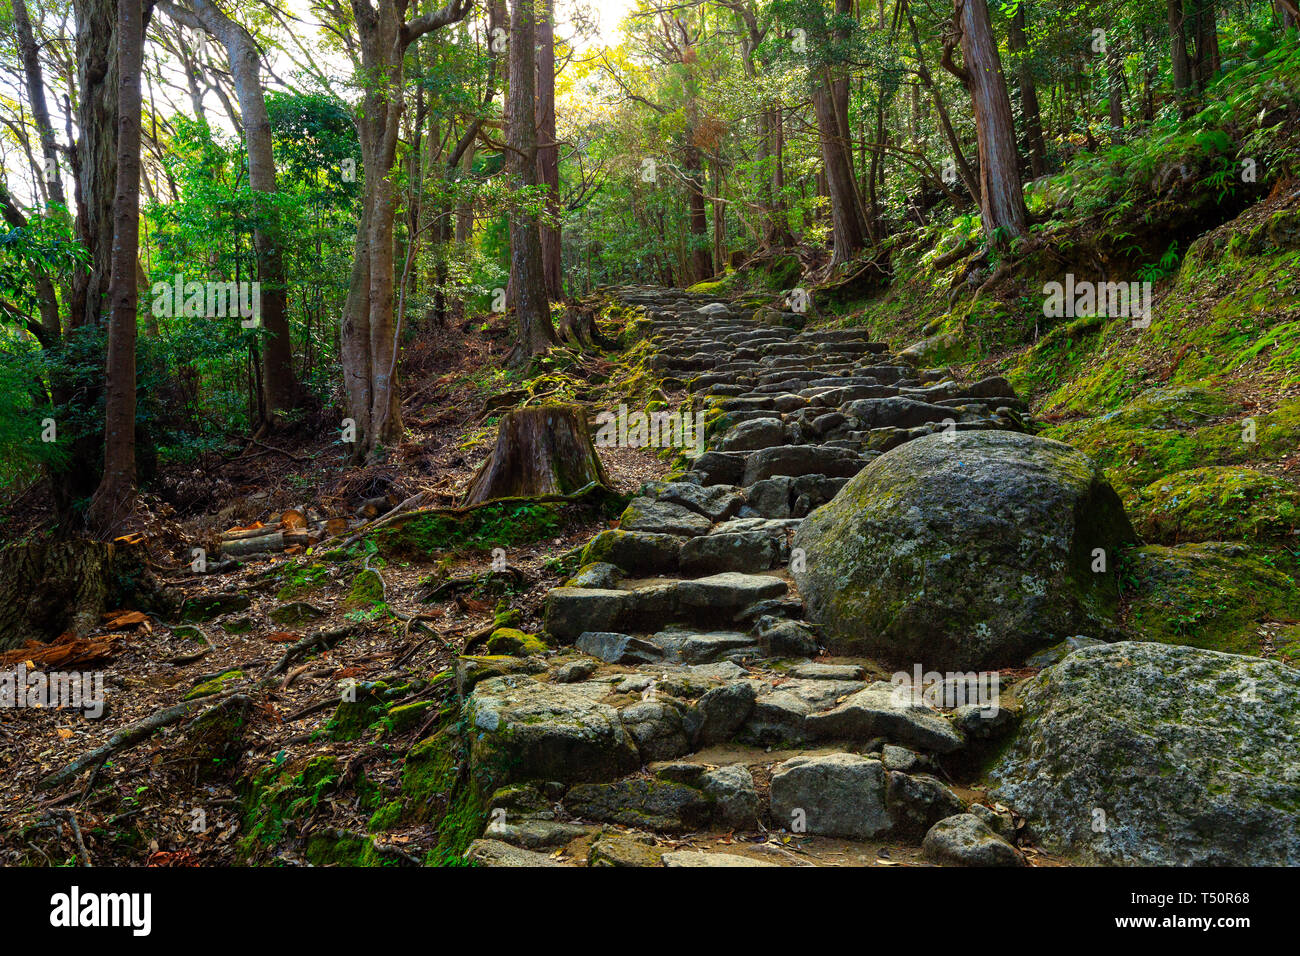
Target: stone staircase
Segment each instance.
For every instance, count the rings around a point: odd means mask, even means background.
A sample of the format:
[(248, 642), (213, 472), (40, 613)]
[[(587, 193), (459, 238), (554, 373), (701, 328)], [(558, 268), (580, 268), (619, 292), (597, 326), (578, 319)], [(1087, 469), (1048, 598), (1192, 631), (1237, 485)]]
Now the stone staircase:
[(1002, 377), (958, 384), (943, 369), (919, 369), (855, 330), (799, 331), (800, 317), (767, 309), (756, 315), (712, 298), (675, 290), (629, 287), (616, 291), (624, 303), (642, 307), (657, 370), (685, 392), (684, 409), (704, 413), (709, 443), (674, 480), (648, 482), (624, 512), (618, 529), (597, 534), (583, 551), (581, 570), (546, 599), (545, 632), (559, 652), (541, 659), (468, 658), (461, 669), (475, 784), (487, 798), (490, 823), (468, 856), (487, 865), (793, 865), (920, 861), (1022, 865), (1010, 814), (978, 803), (953, 782), (984, 758), (1004, 721), (975, 704), (937, 711), (900, 692), (877, 661), (821, 659), (817, 628), (805, 619), (790, 567), (804, 558), (790, 543), (803, 517), (829, 500), (872, 459), (913, 438), (944, 430), (1022, 429), (1025, 407)]

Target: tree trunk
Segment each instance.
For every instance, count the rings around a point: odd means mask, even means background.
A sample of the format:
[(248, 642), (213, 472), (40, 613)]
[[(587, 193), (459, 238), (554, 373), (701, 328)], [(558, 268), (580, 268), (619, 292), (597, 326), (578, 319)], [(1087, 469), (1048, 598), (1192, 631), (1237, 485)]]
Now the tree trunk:
[(495, 446), (470, 483), (463, 504), (469, 505), (500, 498), (571, 494), (594, 482), (609, 487), (608, 477), (598, 455), (587, 424), (584, 409), (576, 405), (554, 404), (520, 409), (507, 413), (500, 422)]
[(847, 143), (841, 136), (836, 116), (835, 99), (831, 85), (833, 81), (826, 79), (815, 88), (812, 95), (829, 198), (832, 228), (833, 263), (837, 264), (851, 259), (867, 245), (867, 233), (861, 215)]
[(66, 208), (67, 202), (59, 169), (56, 143), (50, 119), (38, 48), (36, 44), (25, 0), (12, 0), (15, 31), (23, 64), (33, 121), (38, 131), (45, 168), (44, 172), (48, 199), (52, 203)]
[(1300, 12), (1293, 0), (1274, 0), (1274, 8), (1278, 18), (1280, 29), (1284, 31), (1290, 29), (1300, 27)]
[(554, 0), (536, 0), (539, 4), (536, 32), (537, 63), (536, 119), (538, 183), (549, 188), (546, 205), (549, 216), (557, 223), (543, 222), (540, 227), (541, 255), (547, 295), (550, 301), (561, 302), (564, 298), (562, 275), (562, 251), (559, 221), (559, 151), (556, 142), (554, 18)]
[[(76, 48), (77, 141), (71, 153), (75, 187), (76, 237), (88, 256), (85, 266), (73, 269), (65, 328), (70, 332), (86, 330), (87, 335), (70, 336), (64, 347), (103, 349), (97, 335), (102, 328), (113, 246), (113, 208), (117, 171), (118, 62), (115, 0), (75, 0)], [(65, 529), (80, 522), (76, 506), (95, 491), (100, 478), (104, 447), (96, 406), (103, 396), (104, 381), (98, 371), (89, 372), (85, 355), (73, 355), (50, 384), (54, 402), (68, 421), (87, 424), (64, 428), (69, 451), (66, 462), (48, 469), (55, 509)]]
[[(535, 186), (538, 182), (537, 133), (535, 126), (535, 39), (534, 0), (511, 0), (509, 55), (509, 87), (506, 112), (508, 150), (506, 167), (513, 187)], [(509, 364), (520, 365), (555, 345), (555, 335), (550, 313), (543, 266), (538, 216), (517, 204), (509, 215), (512, 278), (518, 337)]]
[(950, 34), (944, 38), (944, 66), (962, 81), (970, 93), (976, 122), (980, 162), (980, 200), (983, 230), (993, 246), (1003, 248), (1026, 231), (1028, 215), (1024, 205), (1019, 156), (1015, 141), (1013, 114), (985, 0), (954, 0), (955, 14), (954, 23), (959, 33), (963, 64), (960, 68), (951, 61), (956, 39)]
[(1039, 103), (1026, 32), (1025, 3), (1017, 3), (1016, 12), (1010, 23), (1008, 44), (1015, 60), (1021, 109), (1024, 122), (1025, 140), (1030, 159), (1030, 171), (1033, 178), (1039, 178), (1047, 173), (1046, 152)]
[[(833, 265), (852, 259), (867, 244), (870, 236), (870, 225), (865, 218), (853, 171), (847, 112), (849, 91), (847, 76), (833, 74), (829, 67), (824, 67), (815, 82), (812, 96), (831, 210), (832, 227)], [(847, 16), (851, 9), (850, 0), (835, 0), (836, 15)]]
[(938, 85), (934, 81), (926, 64), (915, 20), (909, 6), (907, 14), (914, 53), (917, 61), (916, 67), (918, 78), (930, 93), (942, 129), (953, 153), (953, 157), (957, 172), (966, 187), (973, 202), (978, 205), (980, 201), (980, 191), (978, 179), (966, 158), (962, 150)]
[(1198, 85), (1202, 90), (1210, 83), (1219, 70), (1220, 64), (1220, 57), (1217, 34), (1217, 21), (1215, 0), (1193, 0), (1196, 4), (1196, 48), (1195, 73)]
[(342, 357), (349, 416), (357, 427), (353, 461), (360, 461), (372, 455), (382, 445), (397, 445), (403, 433), (398, 387), (398, 330), (394, 315), (394, 225), (396, 205), (395, 160), (404, 103), (404, 56), (409, 45), (425, 34), (465, 18), (471, 5), (467, 0), (451, 0), (445, 7), (405, 22), (406, 0), (351, 0), (366, 85), (355, 121), (361, 146), (365, 183), (350, 286), (342, 320), (343, 338)]
[(144, 545), (121, 541), (110, 543), (77, 538), (52, 541), (43, 540), (13, 545), (0, 551), (0, 651), (21, 646), (28, 641), (48, 642), (68, 631), (81, 638), (99, 624), (104, 611), (117, 609), (152, 610), (169, 617), (176, 604), (149, 571)]
[(1123, 129), (1125, 120), (1123, 95), (1124, 91), (1124, 67), (1119, 45), (1113, 43), (1108, 45), (1106, 60), (1108, 80), (1108, 104), (1109, 118), (1113, 136)]
[(689, 212), (689, 274), (685, 284), (689, 285), (709, 279), (713, 274), (706, 203), (703, 187), (703, 175), (701, 155), (698, 147), (689, 144), (684, 150), (683, 165), (688, 181), (687, 185)]
[(118, 0), (118, 153), (116, 187), (113, 210), (114, 231), (109, 292), (110, 320), (105, 378), (106, 386), (104, 471), (89, 508), (88, 523), (94, 529), (110, 533), (129, 517), (134, 502), (136, 473), (135, 446), (137, 306), (138, 296), (136, 266), (139, 249), (139, 203), (143, 41), (144, 21), (141, 0)]
[(1171, 61), (1173, 80), (1175, 91), (1180, 93), (1189, 90), (1192, 84), (1191, 71), (1186, 38), (1183, 0), (1167, 0), (1167, 12), (1171, 45)]
[[(225, 47), (240, 111), (248, 156), (250, 189), (270, 197), (277, 189), (270, 123), (260, 80), (260, 53), (253, 38), (243, 26), (227, 16), (209, 0), (188, 0), (193, 12), (169, 3), (164, 7), (194, 27), (205, 30)], [(273, 204), (269, 199), (259, 211), (253, 237), (261, 292), (260, 319), (266, 335), (262, 343), (262, 384), (264, 405), (272, 418), (295, 407), (302, 393), (292, 367), (292, 352), (287, 311), (286, 277), (282, 249), (282, 238)]]

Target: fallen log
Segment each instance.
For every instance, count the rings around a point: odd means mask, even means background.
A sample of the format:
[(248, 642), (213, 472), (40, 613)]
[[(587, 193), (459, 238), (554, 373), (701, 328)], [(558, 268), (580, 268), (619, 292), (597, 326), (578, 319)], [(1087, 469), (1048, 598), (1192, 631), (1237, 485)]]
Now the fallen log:
[(278, 530), (252, 537), (224, 538), (221, 543), (221, 552), (228, 554), (238, 556), (264, 552), (278, 552), (296, 545), (306, 546), (312, 543), (313, 535), (306, 531), (282, 531)]

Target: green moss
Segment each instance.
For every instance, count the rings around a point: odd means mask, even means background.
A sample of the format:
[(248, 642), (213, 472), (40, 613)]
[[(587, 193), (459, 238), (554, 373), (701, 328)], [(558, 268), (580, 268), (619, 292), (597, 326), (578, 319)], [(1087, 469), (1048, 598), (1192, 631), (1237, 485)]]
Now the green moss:
[(319, 562), (304, 566), (296, 566), (288, 570), (288, 580), (277, 593), (277, 598), (282, 601), (289, 601), (306, 597), (322, 589), (329, 579), (330, 567)]
[(514, 628), (504, 627), (494, 631), (487, 641), (487, 650), (494, 655), (509, 655), (521, 657), (543, 654), (550, 650), (549, 646), (535, 634), (528, 634)]
[(365, 569), (356, 574), (345, 597), (342, 602), (343, 607), (351, 609), (367, 608), (384, 600), (384, 589), (382, 579), (374, 570)]
[(280, 842), (290, 821), (304, 819), (314, 811), (321, 798), (333, 790), (340, 772), (337, 758), (331, 755), (317, 755), (292, 765), (282, 765), (277, 760), (257, 771), (242, 789), (240, 794), (244, 809), (244, 835), (238, 848), (245, 857), (255, 856), (261, 849), (273, 847)]
[[(1130, 508), (1140, 507), (1139, 491), (1159, 478), (1179, 472), (1212, 465), (1245, 465), (1274, 462), (1293, 453), (1300, 444), (1300, 400), (1292, 400), (1266, 414), (1238, 419), (1234, 411), (1227, 420), (1213, 421), (1213, 411), (1233, 408), (1226, 400), (1202, 389), (1162, 390), (1156, 401), (1146, 394), (1107, 415), (1045, 428), (1041, 435), (1071, 443), (1100, 462)], [(1187, 397), (1187, 402), (1177, 401), (1179, 395)]]
[(366, 729), (386, 715), (388, 707), (387, 694), (388, 686), (382, 682), (357, 683), (352, 689), (354, 699), (341, 701), (325, 728), (326, 734), (334, 740), (352, 740), (361, 737)]
[(369, 820), (367, 826), (368, 831), (372, 833), (392, 829), (400, 822), (403, 811), (403, 804), (401, 800), (392, 800), (385, 804), (375, 811)]
[(1269, 552), (1226, 543), (1202, 543), (1173, 546), (1150, 545), (1130, 550), (1123, 558), (1120, 575), (1125, 585), (1124, 627), (1135, 639), (1187, 645), (1233, 653), (1257, 655), (1262, 652), (1259, 623), (1267, 621), (1291, 622), (1300, 619), (1300, 588), (1295, 577), (1300, 570), (1296, 557), (1285, 551)]
[(562, 524), (559, 504), (505, 502), (490, 505), (459, 515), (426, 515), (413, 518), (375, 533), (373, 539), (380, 552), (387, 556), (419, 557), (446, 551), (489, 551), (497, 547), (506, 548), (556, 536)]
[(402, 788), (405, 804), (405, 820), (425, 824), (437, 830), (439, 841), (426, 862), (438, 865), (457, 862), (471, 841), (481, 835), (485, 824), (485, 800), (467, 771), (468, 752), (459, 730), (454, 724), (449, 723), (432, 736), (420, 742), (408, 753), (402, 776)]
[(1215, 466), (1187, 470), (1161, 478), (1142, 489), (1138, 496), (1139, 532), (1149, 541), (1172, 543), (1288, 536), (1300, 522), (1300, 492), (1295, 485), (1269, 474), (1248, 468)]
[(184, 696), (183, 700), (187, 701), (217, 694), (224, 690), (227, 683), (242, 680), (244, 676), (242, 670), (233, 669), (208, 680), (202, 682), (194, 687)]
[(406, 731), (428, 719), (428, 712), (437, 707), (437, 702), (431, 701), (417, 701), (390, 707), (382, 721), (383, 725), (389, 732), (399, 734)]
[(315, 866), (350, 867), (399, 866), (399, 858), (381, 854), (375, 850), (371, 840), (362, 835), (345, 831), (333, 831), (324, 833), (314, 833), (307, 839), (306, 858)]

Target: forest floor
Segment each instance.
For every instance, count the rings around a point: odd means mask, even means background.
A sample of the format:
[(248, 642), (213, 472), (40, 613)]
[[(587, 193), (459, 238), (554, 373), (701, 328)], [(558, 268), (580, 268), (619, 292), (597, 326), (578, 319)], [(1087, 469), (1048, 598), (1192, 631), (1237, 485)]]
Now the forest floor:
[[(494, 396), (504, 328), (484, 333), (434, 329), (407, 345), (405, 420), (409, 436), (381, 465), (349, 466), (341, 444), (316, 435), (277, 434), (258, 442), (242, 441), (160, 474), (161, 494), (143, 496), (132, 529), (145, 535), (155, 571), (172, 596), (190, 606), (231, 593), (250, 595), (251, 602), (180, 626), (146, 616), (115, 608), (91, 640), (112, 639), (111, 655), (79, 666), (102, 673), (107, 709), (95, 720), (72, 711), (21, 708), (0, 710), (0, 863), (206, 865), (243, 862), (233, 840), (241, 830), (242, 779), (271, 760), (356, 757), (357, 743), (327, 738), (344, 680), (364, 689), (399, 674), (414, 714), (423, 712), (438, 674), (447, 674), (469, 639), (499, 617), (498, 595), (452, 587), (433, 599), (429, 593), (439, 582), (482, 580), (493, 571), (493, 552), (479, 540), (411, 560), (388, 560), (369, 549), (319, 562), (302, 550), (250, 556), (222, 573), (194, 574), (189, 565), (192, 549), (202, 546), (215, 561), (222, 531), (259, 522), (271, 527), (288, 508), (361, 523), (356, 509), (378, 496), (396, 502), (425, 491), (430, 506), (452, 506), (489, 450), (496, 420), (483, 406)], [(260, 685), (237, 752), (207, 758), (219, 771), (195, 761), (187, 728), (168, 728), (145, 744), (116, 753), (99, 769), (51, 792), (38, 789), (38, 780), (109, 740), (120, 729), (171, 706), (214, 678), (225, 695)], [(559, 506), (534, 540), (508, 541), (512, 625), (538, 631), (541, 598), (564, 577), (555, 560), (611, 524), (599, 508)], [(599, 452), (614, 489), (627, 496), (669, 467), (649, 449), (607, 447)], [(420, 721), (385, 736), (383, 759), (367, 754), (368, 781), (380, 790), (396, 786), (405, 752), (420, 735)], [(305, 663), (270, 677), (267, 672), (304, 633), (348, 628), (349, 637)], [(332, 801), (314, 819), (315, 826), (365, 830), (366, 812)], [(378, 575), (379, 594), (357, 595), (355, 579), (368, 571)], [(273, 613), (309, 600), (311, 617), (291, 622)], [(42, 520), (16, 502), (9, 507), (8, 526)], [(568, 377), (581, 385), (584, 370), (577, 368)], [(400, 848), (401, 831), (387, 835)]]

